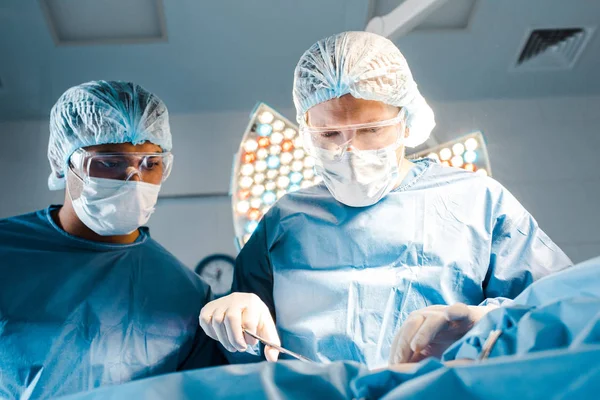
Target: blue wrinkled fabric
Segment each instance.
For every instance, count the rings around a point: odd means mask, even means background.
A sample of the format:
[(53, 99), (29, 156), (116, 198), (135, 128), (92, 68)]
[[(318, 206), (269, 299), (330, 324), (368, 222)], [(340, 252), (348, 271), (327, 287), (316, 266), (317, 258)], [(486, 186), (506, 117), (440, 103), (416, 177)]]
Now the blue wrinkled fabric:
[(0, 399), (48, 398), (174, 371), (221, 364), (223, 360), (215, 342), (206, 337), (198, 325), (198, 314), (209, 295), (206, 285), (149, 236), (148, 228), (141, 228), (139, 238), (134, 244), (120, 245), (93, 242), (71, 236), (57, 227), (49, 214), (58, 208), (54, 206), (41, 211), (0, 221)]
[(469, 333), (447, 350), (444, 356), (444, 360), (467, 359), (476, 359), (480, 354), (488, 332), (501, 329), (502, 333), (490, 353), (491, 357), (514, 355), (520, 356), (552, 349), (568, 349), (574, 351), (586, 350), (590, 345), (600, 345), (600, 258), (595, 258), (568, 270), (546, 277), (528, 288), (507, 307), (495, 310), (487, 314)]
[(172, 374), (92, 391), (67, 397), (71, 400), (114, 399), (168, 399), (172, 400), (195, 399), (299, 399), (395, 399), (426, 400), (447, 397), (459, 399), (568, 399), (597, 399), (597, 394), (600, 389), (600, 346), (579, 351), (551, 351), (528, 357), (491, 360), (485, 363), (448, 367), (433, 359), (424, 360), (409, 372), (397, 372), (389, 370), (370, 372), (358, 364), (350, 362), (340, 362), (324, 365), (311, 365), (298, 361), (288, 361), (275, 364), (262, 363), (222, 367)]
[(237, 365), (173, 374), (123, 385), (118, 387), (108, 388), (68, 397), (77, 400), (94, 399), (168, 399), (172, 400), (183, 399), (323, 399), (331, 400), (352, 398), (351, 387), (347, 384), (365, 370), (356, 363), (339, 363), (328, 365), (313, 365), (302, 362), (288, 361), (276, 363), (264, 363)]
[(394, 336), (410, 312), (432, 305), (462, 302), (470, 305), (499, 304), (515, 297), (535, 280), (572, 265), (570, 260), (543, 232), (532, 217), (506, 189), (492, 179), (461, 170), (444, 167), (429, 160), (420, 160), (397, 189), (373, 206), (362, 208), (349, 207), (337, 202), (322, 184), (284, 196), (265, 216), (237, 259), (233, 290), (256, 293), (271, 308), (284, 347), (319, 362), (350, 360), (375, 368), (386, 366)]
[[(513, 351), (492, 351), (489, 360), (464, 365), (448, 366), (435, 359), (427, 359), (404, 372), (391, 370), (371, 371), (357, 363), (339, 362), (328, 364), (311, 364), (295, 361), (239, 365), (173, 374), (132, 383), (117, 387), (105, 388), (71, 397), (75, 400), (143, 398), (148, 399), (168, 398), (174, 400), (196, 398), (227, 399), (299, 399), (314, 398), (337, 399), (434, 399), (442, 397), (465, 399), (597, 399), (600, 388), (600, 327), (599, 321), (600, 301), (600, 257), (536, 282), (513, 301), (488, 314), (455, 346), (459, 349), (476, 339), (482, 344), (493, 329), (508, 326), (488, 323), (510, 312), (520, 315), (504, 337), (514, 342)], [(521, 323), (527, 315), (535, 316), (536, 324)], [(568, 313), (558, 312), (560, 304), (577, 306), (564, 309)], [(540, 345), (530, 346), (532, 338)], [(498, 349), (507, 348), (500, 341)], [(456, 349), (451, 349), (446, 354), (456, 353)]]

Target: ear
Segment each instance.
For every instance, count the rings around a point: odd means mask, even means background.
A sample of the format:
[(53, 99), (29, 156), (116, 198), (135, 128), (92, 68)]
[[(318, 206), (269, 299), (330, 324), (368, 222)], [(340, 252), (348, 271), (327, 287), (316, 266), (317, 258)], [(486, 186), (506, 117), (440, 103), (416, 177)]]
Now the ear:
[(407, 127), (405, 127), (405, 133), (404, 137), (405, 139), (409, 137), (410, 133), (410, 129), (407, 125)]

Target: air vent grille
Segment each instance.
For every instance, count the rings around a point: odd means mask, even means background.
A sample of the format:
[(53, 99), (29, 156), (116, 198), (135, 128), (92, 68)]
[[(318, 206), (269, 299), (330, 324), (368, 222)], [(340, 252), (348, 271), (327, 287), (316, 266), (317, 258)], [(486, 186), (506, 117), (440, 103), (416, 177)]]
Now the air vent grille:
[(569, 68), (574, 64), (589, 36), (588, 32), (582, 28), (568, 28), (564, 29), (536, 29), (531, 32), (520, 52), (516, 67), (525, 66), (537, 69), (544, 68)]

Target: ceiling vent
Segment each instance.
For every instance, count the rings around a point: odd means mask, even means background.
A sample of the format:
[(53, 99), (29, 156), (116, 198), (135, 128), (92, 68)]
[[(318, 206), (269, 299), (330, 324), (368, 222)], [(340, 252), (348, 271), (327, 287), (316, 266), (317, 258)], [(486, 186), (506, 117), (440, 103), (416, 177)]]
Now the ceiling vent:
[(553, 70), (569, 69), (573, 67), (581, 54), (591, 35), (592, 31), (582, 28), (566, 28), (564, 29), (536, 29), (530, 32), (526, 39), (525, 43), (522, 47), (516, 65), (517, 70)]

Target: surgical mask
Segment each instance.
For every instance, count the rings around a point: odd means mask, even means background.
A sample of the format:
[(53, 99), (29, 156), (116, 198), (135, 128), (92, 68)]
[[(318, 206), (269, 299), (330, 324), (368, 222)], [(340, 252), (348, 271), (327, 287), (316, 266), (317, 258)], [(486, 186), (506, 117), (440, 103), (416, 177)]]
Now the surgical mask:
[(85, 182), (71, 171), (68, 172), (74, 177), (77, 183), (82, 185), (80, 197), (73, 198), (73, 180), (69, 180), (67, 189), (75, 211), (80, 220), (93, 231), (102, 236), (126, 235), (133, 232), (141, 226), (145, 225), (154, 211), (161, 185), (157, 185), (139, 181), (126, 181), (102, 178), (88, 177)]
[(316, 163), (315, 167), (316, 173), (322, 177), (325, 184), (335, 199), (344, 204), (353, 207), (365, 207), (375, 204), (392, 191), (398, 182), (400, 175), (398, 158), (396, 152), (398, 146), (394, 145), (383, 149), (375, 150), (362, 150), (358, 152), (348, 151), (339, 158), (330, 151), (323, 149), (318, 149), (316, 155)]

